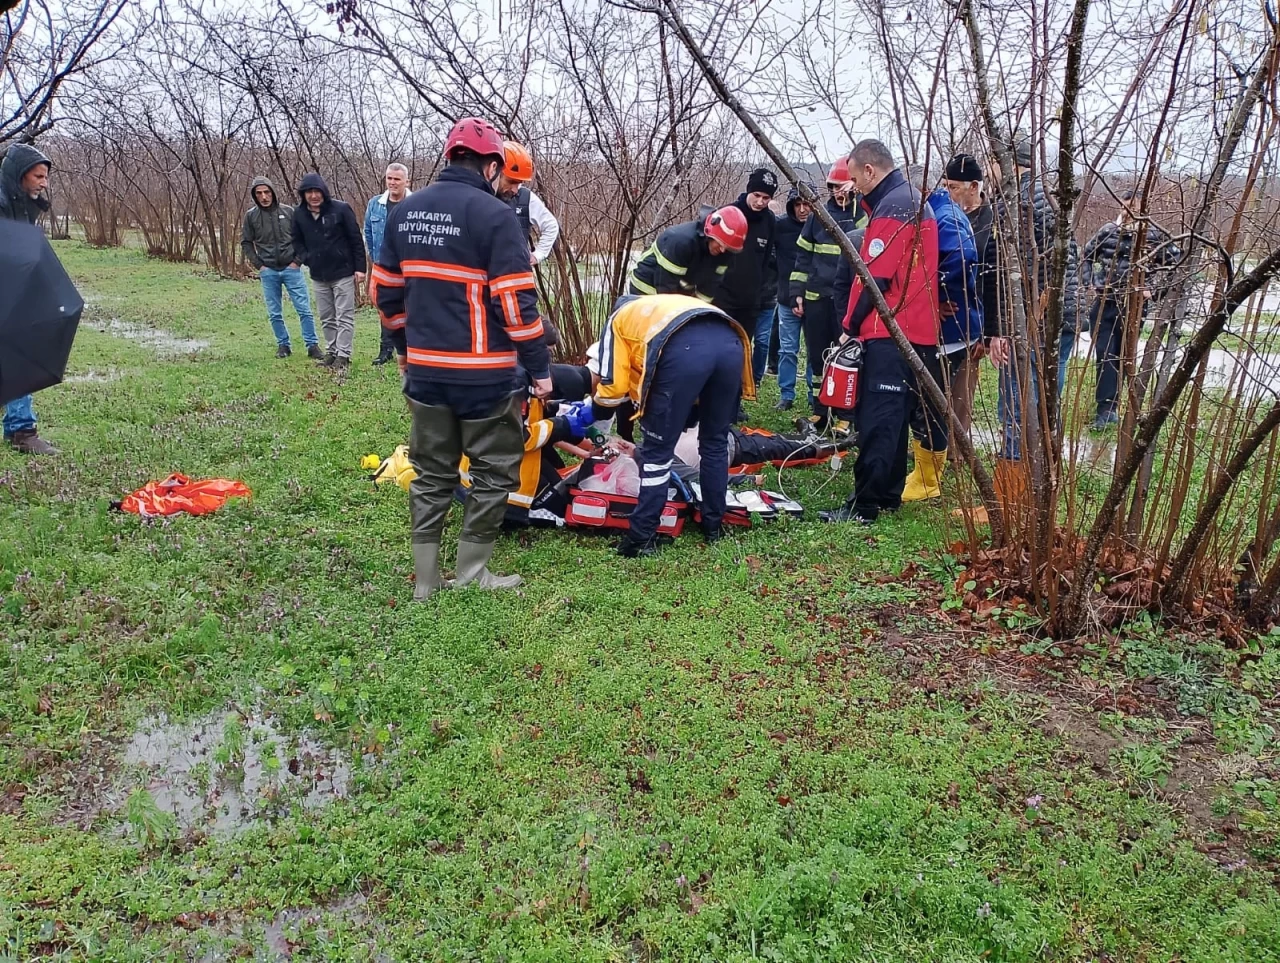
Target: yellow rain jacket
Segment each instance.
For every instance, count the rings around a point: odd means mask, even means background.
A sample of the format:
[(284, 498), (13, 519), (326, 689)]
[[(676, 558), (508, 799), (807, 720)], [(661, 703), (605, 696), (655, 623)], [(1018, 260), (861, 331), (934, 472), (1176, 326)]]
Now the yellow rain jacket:
[(600, 383), (594, 395), (594, 402), (605, 407), (615, 407), (630, 399), (635, 406), (637, 419), (641, 416), (662, 351), (672, 334), (691, 320), (708, 316), (720, 318), (735, 331), (743, 344), (743, 398), (755, 399), (755, 387), (751, 369), (751, 345), (744, 330), (726, 313), (694, 297), (672, 294), (637, 296), (627, 301), (610, 316), (600, 340)]

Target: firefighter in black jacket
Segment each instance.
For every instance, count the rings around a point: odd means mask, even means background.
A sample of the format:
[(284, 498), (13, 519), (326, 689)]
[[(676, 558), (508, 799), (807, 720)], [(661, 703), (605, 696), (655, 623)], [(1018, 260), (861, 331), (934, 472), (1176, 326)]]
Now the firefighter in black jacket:
[(418, 476), (409, 488), (417, 600), (444, 586), (439, 575), (440, 539), (459, 476), (459, 462), (464, 453), (470, 461), (471, 485), (458, 546), (455, 585), (497, 589), (520, 585), (520, 576), (495, 576), (487, 568), (511, 493), (517, 489), (524, 442), (518, 395), (532, 378), (534, 394), (541, 399), (551, 394), (550, 360), (537, 307), (527, 242), (512, 208), (499, 199), (490, 186), (503, 162), (503, 138), (492, 125), (475, 117), (458, 121), (448, 136), (444, 151), (448, 164), (433, 184), (401, 201), (390, 218), (375, 269), (378, 309), (384, 326), (390, 328), (405, 376), (405, 391), (412, 414), (410, 458)]
[[(835, 311), (834, 286), (837, 270), (843, 258), (839, 245), (816, 217), (809, 217), (798, 241), (798, 253), (791, 279), (791, 300), (797, 314), (802, 316), (811, 379), (811, 394), (817, 395), (817, 381), (822, 377), (825, 353), (841, 338), (840, 319)], [(845, 233), (850, 234), (865, 221), (854, 202), (847, 157), (834, 162), (827, 178), (829, 197), (826, 205), (827, 211)], [(834, 416), (814, 398), (812, 421), (820, 427), (832, 421), (831, 428), (843, 433), (848, 431), (847, 413)]]
[(686, 294), (711, 303), (718, 295), (731, 258), (743, 249), (748, 229), (746, 218), (737, 207), (728, 206), (712, 212), (703, 219), (682, 223), (667, 229), (642, 255), (630, 277), (629, 292), (634, 295), (669, 294)]
[(764, 374), (776, 298), (776, 259), (775, 240), (776, 220), (769, 205), (777, 189), (777, 177), (771, 170), (760, 168), (750, 173), (745, 192), (731, 205), (742, 213), (747, 224), (747, 234), (741, 254), (731, 260), (713, 303), (732, 317), (753, 341), (753, 374), (755, 385), (759, 385)]

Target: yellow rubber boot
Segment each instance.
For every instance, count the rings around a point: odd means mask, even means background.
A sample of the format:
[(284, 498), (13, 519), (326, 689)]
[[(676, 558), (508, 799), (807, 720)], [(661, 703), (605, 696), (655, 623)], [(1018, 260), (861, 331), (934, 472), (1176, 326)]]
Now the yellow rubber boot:
[(941, 497), (940, 480), (946, 464), (947, 453), (945, 449), (935, 452), (925, 449), (917, 439), (914, 443), (915, 457), (915, 467), (907, 478), (902, 497), (903, 502), (915, 501)]

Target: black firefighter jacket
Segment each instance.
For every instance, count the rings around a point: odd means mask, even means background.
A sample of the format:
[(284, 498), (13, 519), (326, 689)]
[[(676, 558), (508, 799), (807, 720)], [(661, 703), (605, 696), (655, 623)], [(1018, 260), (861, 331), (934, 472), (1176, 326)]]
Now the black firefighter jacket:
[(538, 310), (527, 241), (512, 208), (496, 196), (480, 174), (460, 166), (448, 166), (429, 187), (411, 194), (396, 207), (389, 218), (374, 273), (377, 305), (384, 327), (390, 330), (399, 353), (406, 356), (411, 369), (439, 382), (487, 385), (514, 383), (517, 363), (534, 379), (549, 377), (550, 359)]
[(663, 232), (641, 256), (630, 277), (631, 293), (637, 295), (664, 294), (681, 294), (693, 296), (711, 303), (720, 292), (721, 282), (734, 255), (729, 252), (714, 256), (709, 251), (707, 238), (703, 230), (703, 219), (677, 224)]
[[(790, 300), (793, 305), (797, 299), (814, 300), (821, 298), (833, 298), (837, 270), (844, 258), (839, 245), (817, 218), (811, 215), (805, 224), (797, 243), (799, 251), (791, 277)], [(847, 208), (842, 208), (833, 197), (826, 202), (827, 211), (847, 236), (867, 222), (851, 197)]]

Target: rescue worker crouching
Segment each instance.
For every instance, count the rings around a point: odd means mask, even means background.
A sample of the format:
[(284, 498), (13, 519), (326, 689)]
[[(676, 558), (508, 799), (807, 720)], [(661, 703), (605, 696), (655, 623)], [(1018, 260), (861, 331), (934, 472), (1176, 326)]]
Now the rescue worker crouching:
[(439, 552), (445, 520), (459, 481), (459, 464), (464, 453), (470, 460), (471, 485), (458, 544), (454, 585), (498, 589), (520, 585), (520, 576), (496, 576), (487, 569), (511, 494), (518, 486), (524, 442), (516, 384), (518, 366), (527, 372), (537, 398), (551, 394), (549, 354), (537, 308), (528, 245), (513, 210), (496, 196), (491, 186), (504, 160), (504, 140), (491, 123), (467, 117), (451, 129), (444, 148), (447, 164), (434, 183), (400, 202), (389, 221), (375, 270), (378, 309), (383, 325), (391, 330), (405, 379), (405, 392), (412, 415), (410, 457), (417, 475), (409, 490), (417, 600), (425, 599), (445, 584), (440, 577)]
[(751, 345), (744, 331), (724, 311), (682, 294), (620, 298), (601, 335), (598, 384), (592, 397), (597, 426), (606, 427), (622, 404), (630, 399), (636, 409), (642, 436), (635, 454), (641, 477), (638, 501), (631, 515), (629, 530), (617, 548), (625, 558), (652, 554), (656, 549), (656, 530), (667, 498), (675, 446), (682, 432), (697, 420), (699, 436), (702, 530), (708, 543), (720, 539), (728, 482), (728, 435), (740, 396), (755, 398), (751, 373)]
[(727, 206), (712, 212), (703, 219), (678, 224), (663, 232), (641, 256), (630, 277), (629, 293), (633, 295), (678, 294), (690, 295), (710, 304), (718, 295), (731, 258), (743, 249), (748, 231), (747, 217), (737, 207)]

